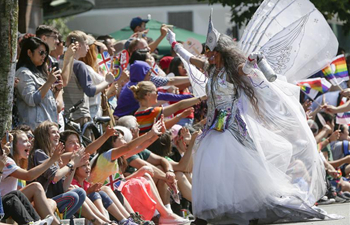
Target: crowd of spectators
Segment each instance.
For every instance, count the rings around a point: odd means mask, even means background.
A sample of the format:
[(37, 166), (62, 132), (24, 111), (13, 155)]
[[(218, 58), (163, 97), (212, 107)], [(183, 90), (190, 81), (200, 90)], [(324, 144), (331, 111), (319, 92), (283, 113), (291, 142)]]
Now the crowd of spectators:
[[(137, 17), (131, 20), (130, 27), (135, 33), (127, 40), (116, 40), (107, 34), (95, 37), (78, 30), (72, 31), (65, 38), (53, 27), (41, 24), (36, 30), (36, 34), (19, 34), (18, 59), (16, 68), (13, 116), (13, 129), (2, 139), (1, 148), (3, 152), (0, 158), (0, 191), (3, 208), (3, 222), (14, 220), (19, 224), (61, 224), (61, 219), (85, 218), (93, 224), (119, 224), (124, 225), (145, 224), (186, 224), (191, 218), (192, 184), (192, 148), (205, 123), (206, 96), (194, 97), (187, 72), (180, 58), (169, 49), (169, 55), (158, 58), (157, 46), (166, 36), (168, 26), (162, 24), (159, 38), (153, 41), (147, 38), (146, 20)], [(347, 124), (335, 124), (335, 117), (333, 113), (350, 110), (349, 103), (339, 108), (341, 96), (350, 97), (350, 88), (315, 100), (321, 104), (311, 106), (311, 101), (302, 99), (302, 103), (309, 118), (309, 124), (317, 142), (327, 171), (328, 191), (317, 203), (350, 202), (350, 185), (348, 180), (350, 171), (349, 131)], [(104, 69), (98, 64), (98, 57), (106, 51), (113, 60), (125, 51), (129, 56), (129, 63), (120, 73), (119, 79), (115, 79), (115, 67)], [(74, 130), (65, 122), (67, 118), (81, 128), (102, 116), (110, 117), (109, 125), (100, 130), (102, 136), (97, 136), (88, 129), (84, 134), (82, 129)], [(82, 137), (89, 138), (90, 144), (83, 146)]]

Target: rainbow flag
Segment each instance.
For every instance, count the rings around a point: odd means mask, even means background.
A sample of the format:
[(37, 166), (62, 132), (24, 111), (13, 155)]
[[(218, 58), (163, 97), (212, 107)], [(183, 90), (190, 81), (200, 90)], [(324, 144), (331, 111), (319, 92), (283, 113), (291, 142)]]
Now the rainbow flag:
[(122, 69), (121, 64), (120, 66), (120, 61), (118, 57), (114, 57), (113, 66), (113, 72), (115, 80), (116, 82), (120, 77), (121, 75), (123, 70)]
[(310, 98), (314, 99), (318, 93), (319, 92), (324, 93), (328, 91), (331, 86), (331, 84), (324, 78), (314, 78), (310, 79), (304, 80), (297, 82), (297, 84), (305, 94), (309, 96)]
[[(343, 113), (337, 113), (336, 118), (336, 123), (339, 124), (348, 124), (349, 126), (350, 122), (350, 112), (345, 112)], [(342, 98), (339, 105), (340, 106), (346, 103), (349, 100), (345, 97), (342, 97)]]
[(337, 86), (338, 84), (337, 80), (333, 73), (330, 65), (327, 65), (326, 67), (321, 70), (323, 75), (323, 77), (325, 77), (328, 81), (332, 83), (332, 85)]
[(312, 76), (313, 77), (323, 77), (325, 78), (335, 86), (337, 86), (341, 83), (345, 81), (349, 80), (349, 75), (348, 73), (346, 61), (344, 55), (342, 54), (343, 55), (339, 55), (332, 60), (332, 62), (325, 67), (320, 71)]
[(333, 67), (334, 64), (334, 71), (333, 69), (334, 76), (338, 79), (343, 79), (343, 81), (349, 80), (349, 76), (346, 62), (345, 57), (343, 54), (338, 56), (332, 61), (331, 66)]

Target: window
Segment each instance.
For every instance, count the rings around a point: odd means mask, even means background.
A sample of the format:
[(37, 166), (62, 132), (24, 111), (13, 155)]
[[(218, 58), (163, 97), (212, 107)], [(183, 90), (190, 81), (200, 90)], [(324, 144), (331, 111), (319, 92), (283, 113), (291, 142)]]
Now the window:
[(189, 11), (185, 12), (168, 12), (168, 23), (177, 27), (191, 31), (193, 31), (193, 15), (192, 11)]

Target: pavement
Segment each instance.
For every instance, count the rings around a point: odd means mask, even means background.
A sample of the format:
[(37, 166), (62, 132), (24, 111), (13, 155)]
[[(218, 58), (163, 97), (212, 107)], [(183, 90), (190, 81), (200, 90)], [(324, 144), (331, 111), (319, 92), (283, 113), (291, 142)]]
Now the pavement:
[(344, 219), (336, 220), (325, 220), (319, 221), (321, 220), (315, 221), (300, 222), (294, 223), (279, 223), (279, 225), (328, 225), (350, 225), (350, 203), (343, 203), (341, 204), (340, 204), (320, 205), (319, 207), (323, 209), (329, 214), (335, 214), (340, 215), (345, 217)]
[[(344, 219), (336, 220), (316, 220), (304, 222), (290, 223), (283, 223), (273, 224), (276, 225), (350, 225), (350, 203), (344, 203), (340, 204), (336, 204), (324, 205), (318, 206), (323, 209), (329, 214), (335, 214), (340, 215), (344, 217)], [(190, 225), (190, 223), (189, 223), (185, 225)], [(215, 225), (213, 224), (207, 224), (210, 225)]]

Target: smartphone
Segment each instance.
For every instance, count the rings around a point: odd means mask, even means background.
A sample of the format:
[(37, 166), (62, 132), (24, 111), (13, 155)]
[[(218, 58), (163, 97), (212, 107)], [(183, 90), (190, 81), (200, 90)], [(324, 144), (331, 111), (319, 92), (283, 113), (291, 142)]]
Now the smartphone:
[(75, 37), (71, 37), (71, 41), (70, 39), (71, 43), (71, 44), (76, 42), (76, 38)]
[(52, 70), (54, 67), (56, 72), (56, 70), (59, 70), (59, 63), (57, 61), (53, 61), (55, 62), (52, 62), (52, 68), (51, 66)]

